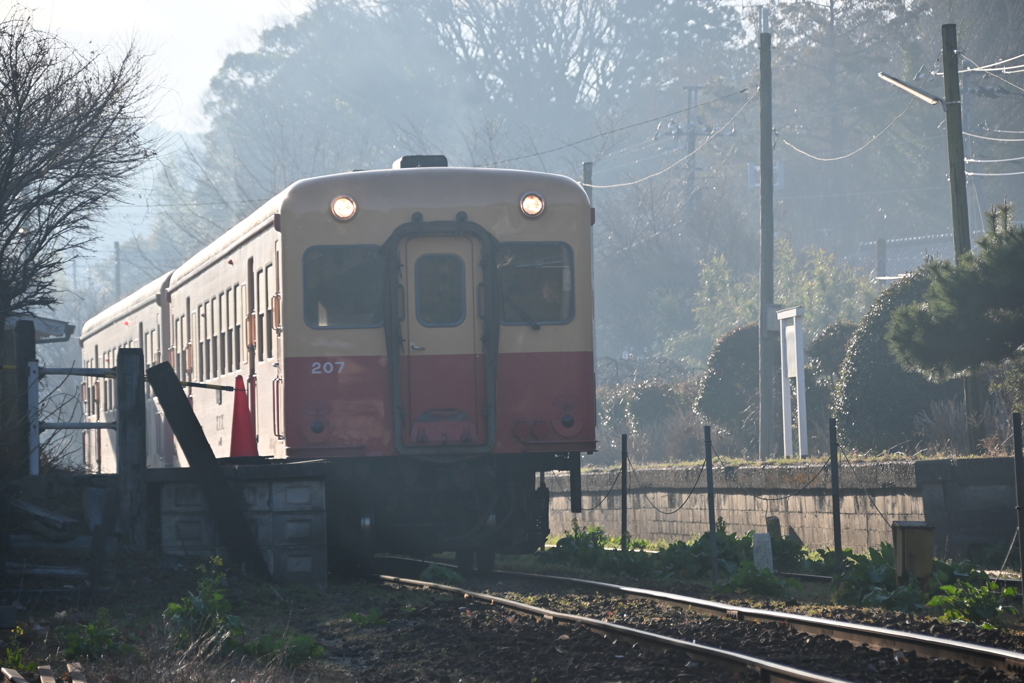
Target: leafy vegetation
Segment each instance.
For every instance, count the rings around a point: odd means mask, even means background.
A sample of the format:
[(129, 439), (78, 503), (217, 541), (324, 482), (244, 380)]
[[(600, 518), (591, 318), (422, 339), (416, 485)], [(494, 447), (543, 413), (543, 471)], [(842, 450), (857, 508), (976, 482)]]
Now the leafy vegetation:
[(5, 647), (0, 666), (14, 669), (22, 673), (34, 671), (38, 668), (38, 663), (27, 660), (27, 648), (18, 640), (24, 635), (24, 631), (20, 626), (16, 626), (12, 631), (13, 638), (11, 645)]
[(243, 630), (240, 617), (230, 614), (232, 607), (224, 592), (226, 586), (227, 578), (223, 570), (223, 560), (219, 557), (214, 557), (198, 568), (202, 575), (198, 581), (197, 592), (191, 592), (179, 602), (170, 603), (164, 613), (165, 622), (174, 633), (175, 640), (181, 646), (186, 647), (220, 632), (225, 635), (224, 644), (228, 649), (238, 646)]
[(435, 564), (431, 563), (420, 574), (420, 580), (454, 586), (461, 586), (466, 582), (463, 576), (453, 569)]
[(934, 384), (918, 373), (906, 371), (891, 354), (885, 337), (891, 314), (898, 308), (920, 301), (930, 282), (927, 272), (919, 270), (893, 284), (877, 298), (851, 338), (836, 387), (835, 409), (840, 441), (845, 447), (864, 452), (875, 452), (891, 450), (912, 450), (922, 439), (914, 430), (914, 417), (929, 409), (932, 402), (945, 401), (962, 394), (962, 384), (954, 382)]
[(115, 627), (106, 608), (102, 608), (97, 611), (96, 619), (92, 622), (61, 627), (58, 632), (58, 637), (63, 643), (63, 653), (69, 660), (82, 658), (94, 660), (117, 653), (130, 651), (131, 647), (119, 629)]
[(979, 623), (984, 628), (990, 629), (995, 628), (991, 622), (1005, 615), (1018, 613), (1017, 608), (1009, 604), (1009, 600), (1017, 598), (1018, 592), (1014, 587), (1001, 588), (996, 582), (986, 582), (980, 585), (975, 585), (958, 581), (955, 585), (944, 585), (940, 587), (941, 594), (934, 596), (926, 605), (930, 607), (938, 607), (944, 610), (942, 618), (947, 621), (959, 620)]
[(386, 624), (388, 620), (382, 617), (382, 611), (378, 608), (372, 608), (369, 612), (365, 614), (354, 612), (348, 613), (348, 618), (360, 629), (369, 628)]
[(243, 646), (244, 651), (264, 664), (276, 664), (289, 668), (294, 668), (310, 659), (323, 656), (326, 650), (311, 637), (304, 634), (295, 635), (286, 633), (279, 637), (271, 636), (265, 634)]

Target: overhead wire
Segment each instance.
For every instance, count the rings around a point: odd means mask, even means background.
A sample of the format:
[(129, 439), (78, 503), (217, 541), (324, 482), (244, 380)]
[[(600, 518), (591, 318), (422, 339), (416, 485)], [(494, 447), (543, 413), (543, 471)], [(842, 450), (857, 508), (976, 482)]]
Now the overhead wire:
[(968, 163), (1000, 163), (1009, 162), (1020, 161), (1024, 160), (1024, 157), (1014, 157), (1016, 158), (998, 159), (966, 159), (965, 161)]
[(1024, 175), (1024, 171), (1013, 172), (995, 173), (987, 173), (966, 171), (965, 173), (967, 176), (988, 177), (998, 177), (1015, 176)]
[(603, 185), (590, 185), (590, 187), (597, 189), (607, 189), (630, 186), (644, 182), (667, 172), (689, 158), (693, 156), (724, 130), (735, 120), (757, 95), (757, 90), (748, 99), (725, 124), (707, 136), (693, 151), (685, 155), (667, 167), (661, 170), (638, 179), (622, 183)]
[[(991, 71), (985, 71), (986, 74), (995, 78), (1020, 91), (1024, 92), (1024, 88), (1010, 81), (996, 73)], [(961, 58), (976, 65), (976, 62), (961, 51), (960, 52)]]
[(706, 463), (702, 462), (696, 477), (694, 483), (686, 497), (680, 505), (671, 511), (661, 510), (652, 500), (644, 489), (649, 488), (642, 483), (631, 458), (626, 457), (630, 469), (640, 485), (640, 492), (654, 510), (662, 514), (669, 515), (674, 514), (683, 508), (692, 496), (699, 484), (701, 476), (703, 475)]
[(619, 127), (546, 150), (504, 159), (502, 160), (479, 165), (485, 167), (490, 167), (524, 159), (542, 156), (599, 138), (606, 137), (614, 133), (644, 125), (673, 116), (726, 99), (747, 91), (749, 88), (742, 88), (729, 94), (656, 117)]
[(862, 151), (874, 142), (880, 137), (900, 119), (909, 110), (913, 103), (913, 99), (908, 103), (907, 107), (877, 134), (861, 147), (845, 155), (832, 158), (824, 158), (816, 156), (797, 147), (784, 138), (780, 138), (781, 141), (795, 151), (801, 154), (817, 161), (827, 162), (843, 160), (849, 158)]
[(985, 136), (980, 135), (966, 132), (962, 133), (968, 137), (990, 141), (999, 142), (1024, 142), (1024, 138), (997, 138)]

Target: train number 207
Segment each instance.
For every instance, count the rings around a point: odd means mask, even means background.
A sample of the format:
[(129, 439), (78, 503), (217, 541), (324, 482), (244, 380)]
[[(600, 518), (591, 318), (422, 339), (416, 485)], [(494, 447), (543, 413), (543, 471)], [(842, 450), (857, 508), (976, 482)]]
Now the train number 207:
[(312, 362), (312, 374), (326, 374), (341, 373), (345, 363), (340, 361), (338, 362)]

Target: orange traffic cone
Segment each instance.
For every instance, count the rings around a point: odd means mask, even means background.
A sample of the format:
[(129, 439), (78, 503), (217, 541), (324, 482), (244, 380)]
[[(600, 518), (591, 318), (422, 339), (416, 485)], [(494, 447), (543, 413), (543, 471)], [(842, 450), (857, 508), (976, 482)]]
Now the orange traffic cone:
[(255, 432), (250, 413), (244, 380), (242, 376), (238, 375), (235, 380), (234, 403), (230, 451), (230, 457), (254, 457), (258, 456)]

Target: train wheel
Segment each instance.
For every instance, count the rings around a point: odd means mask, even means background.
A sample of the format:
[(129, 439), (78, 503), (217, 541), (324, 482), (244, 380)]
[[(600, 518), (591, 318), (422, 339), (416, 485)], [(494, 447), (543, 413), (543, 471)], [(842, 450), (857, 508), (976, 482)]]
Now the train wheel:
[(472, 550), (457, 550), (455, 554), (456, 563), (458, 571), (465, 576), (473, 571), (474, 554)]
[(486, 549), (480, 549), (475, 552), (476, 562), (476, 566), (478, 573), (485, 575), (490, 574), (494, 571), (495, 565), (495, 558), (496, 554), (494, 550)]

